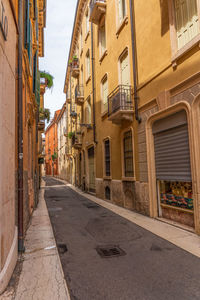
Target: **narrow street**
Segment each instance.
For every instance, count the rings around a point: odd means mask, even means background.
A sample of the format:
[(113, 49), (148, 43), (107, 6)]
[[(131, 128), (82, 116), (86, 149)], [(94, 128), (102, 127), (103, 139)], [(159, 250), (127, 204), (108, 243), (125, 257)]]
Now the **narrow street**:
[[(150, 232), (121, 217), (80, 195), (60, 181), (46, 176), (45, 198), (59, 251), (63, 269), (72, 300), (160, 300), (195, 300), (199, 299), (200, 291), (199, 279), (200, 277), (200, 260), (191, 254), (158, 237)], [(96, 250), (103, 247), (106, 257), (101, 257)], [(117, 245), (120, 249), (113, 249)], [(104, 250), (108, 246), (110, 250)]]

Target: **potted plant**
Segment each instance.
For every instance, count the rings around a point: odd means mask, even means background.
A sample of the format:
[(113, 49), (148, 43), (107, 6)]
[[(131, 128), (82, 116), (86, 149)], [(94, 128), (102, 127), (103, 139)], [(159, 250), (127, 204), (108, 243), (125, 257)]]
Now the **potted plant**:
[(55, 161), (57, 159), (58, 155), (55, 151), (54, 154), (52, 156), (52, 160)]
[(73, 136), (75, 136), (75, 132), (69, 132), (68, 134), (68, 138), (71, 139), (72, 139)]
[(79, 63), (78, 58), (75, 54), (73, 57), (72, 64), (73, 68), (78, 68), (79, 67)]
[(40, 71), (40, 78), (45, 78), (45, 83), (47, 88), (50, 89), (53, 87), (53, 81), (54, 77), (49, 73), (44, 71)]
[(40, 108), (39, 111), (39, 119), (45, 121), (46, 119), (48, 123), (50, 120), (50, 110), (46, 108), (42, 109), (44, 108)]

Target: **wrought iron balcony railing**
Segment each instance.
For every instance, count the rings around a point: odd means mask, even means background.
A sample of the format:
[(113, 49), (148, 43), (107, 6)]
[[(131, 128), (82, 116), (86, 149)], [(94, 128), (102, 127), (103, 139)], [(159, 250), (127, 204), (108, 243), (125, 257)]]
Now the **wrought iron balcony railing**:
[(132, 87), (127, 85), (120, 85), (112, 91), (113, 92), (109, 94), (108, 99), (108, 116), (110, 120), (116, 122), (117, 123), (122, 120), (125, 119), (127, 120), (132, 119), (133, 111), (132, 91)]
[(106, 10), (106, 0), (91, 0), (90, 3), (90, 22), (93, 22), (95, 24), (99, 24), (99, 21), (102, 15), (105, 14)]
[(76, 104), (81, 105), (83, 104), (84, 100), (84, 86), (82, 85), (77, 85), (75, 89), (75, 100)]

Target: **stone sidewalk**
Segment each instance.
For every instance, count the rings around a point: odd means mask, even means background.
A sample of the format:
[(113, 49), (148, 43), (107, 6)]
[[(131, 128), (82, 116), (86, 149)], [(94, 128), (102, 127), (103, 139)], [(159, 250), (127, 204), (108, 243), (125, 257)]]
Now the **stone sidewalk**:
[(44, 183), (42, 186), (40, 193), (40, 200), (37, 208), (34, 212), (31, 221), (31, 223), (26, 235), (25, 244), (26, 251), (19, 259), (17, 267), (14, 273), (14, 275), (8, 288), (3, 295), (0, 296), (0, 300), (31, 300), (29, 299), (38, 300), (70, 300), (68, 289), (64, 277), (57, 248), (46, 205), (44, 198)]

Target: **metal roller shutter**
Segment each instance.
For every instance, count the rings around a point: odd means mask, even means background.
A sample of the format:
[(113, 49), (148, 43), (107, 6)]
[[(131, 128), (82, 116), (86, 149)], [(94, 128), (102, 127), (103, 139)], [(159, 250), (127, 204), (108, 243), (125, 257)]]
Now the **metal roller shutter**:
[(186, 124), (154, 134), (155, 153), (156, 171), (156, 175), (157, 179), (163, 180), (174, 181), (191, 181), (190, 153), (189, 147), (188, 128)]

